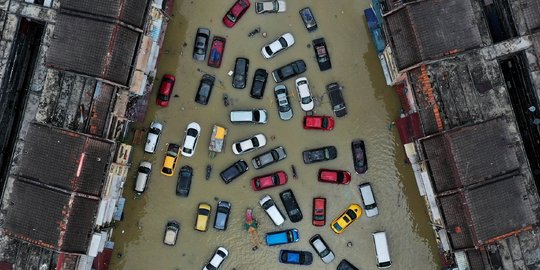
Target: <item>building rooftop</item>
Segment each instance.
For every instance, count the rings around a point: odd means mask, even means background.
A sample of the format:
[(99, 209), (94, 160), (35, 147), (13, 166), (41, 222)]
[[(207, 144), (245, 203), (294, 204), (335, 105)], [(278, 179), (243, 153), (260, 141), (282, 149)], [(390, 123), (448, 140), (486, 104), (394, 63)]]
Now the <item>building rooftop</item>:
[(138, 28), (142, 28), (144, 20), (144, 16), (148, 5), (148, 0), (131, 0), (127, 1), (123, 0), (95, 0), (91, 1), (69, 0), (62, 0), (60, 8), (63, 10), (67, 10), (88, 13), (112, 19), (113, 20), (118, 20), (132, 25)]

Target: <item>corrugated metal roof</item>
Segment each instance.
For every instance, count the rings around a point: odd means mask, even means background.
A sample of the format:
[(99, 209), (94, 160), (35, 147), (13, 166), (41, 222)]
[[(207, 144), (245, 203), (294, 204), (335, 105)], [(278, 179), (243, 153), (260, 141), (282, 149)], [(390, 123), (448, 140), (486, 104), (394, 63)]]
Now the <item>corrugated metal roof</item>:
[(61, 0), (61, 9), (65, 9), (70, 10), (97, 15), (119, 20), (140, 28), (142, 28), (144, 16), (148, 5), (148, 0), (94, 0), (90, 1), (72, 0)]
[(525, 20), (528, 28), (531, 32), (540, 28), (540, 5), (538, 1), (539, 0), (520, 0), (521, 4), (520, 6), (524, 15)]
[(467, 220), (463, 206), (463, 202), (459, 194), (453, 194), (453, 195), (441, 197), (439, 198), (440, 206), (442, 210), (447, 228), (447, 232), (450, 238), (452, 247), (455, 249), (472, 248), (474, 245), (473, 237), (468, 225)]

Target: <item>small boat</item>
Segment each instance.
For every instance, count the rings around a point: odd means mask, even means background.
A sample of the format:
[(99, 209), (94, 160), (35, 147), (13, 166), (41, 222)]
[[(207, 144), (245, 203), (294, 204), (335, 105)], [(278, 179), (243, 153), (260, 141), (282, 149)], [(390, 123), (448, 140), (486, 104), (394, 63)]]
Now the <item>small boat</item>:
[(208, 180), (209, 180), (209, 179), (211, 175), (212, 170), (212, 166), (211, 165), (207, 165), (206, 170), (206, 174), (205, 179)]

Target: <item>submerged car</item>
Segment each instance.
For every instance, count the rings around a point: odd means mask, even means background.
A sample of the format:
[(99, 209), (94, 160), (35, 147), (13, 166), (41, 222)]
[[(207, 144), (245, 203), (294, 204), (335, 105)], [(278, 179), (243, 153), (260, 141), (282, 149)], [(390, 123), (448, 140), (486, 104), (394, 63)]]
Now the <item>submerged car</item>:
[(343, 233), (346, 228), (356, 220), (360, 218), (362, 211), (361, 206), (357, 204), (351, 204), (342, 214), (337, 217), (331, 222), (330, 226), (335, 233), (339, 234)]
[(258, 156), (257, 156), (252, 159), (252, 163), (255, 169), (260, 169), (270, 165), (286, 158), (286, 153), (283, 147), (279, 146)]
[(195, 103), (196, 102), (203, 105), (207, 105), (209, 101), (213, 88), (213, 86), (215, 81), (215, 77), (211, 75), (207, 74), (204, 74), (201, 79), (200, 82), (195, 99)]
[(246, 87), (248, 70), (249, 68), (249, 59), (241, 57), (237, 57), (235, 63), (234, 71), (233, 75), (232, 86), (237, 89), (242, 89)]
[(300, 10), (299, 13), (304, 24), (309, 33), (310, 32), (317, 30), (318, 26), (314, 16), (310, 8), (308, 7), (307, 7)]
[(158, 95), (156, 100), (156, 104), (162, 107), (166, 107), (169, 105), (169, 101), (172, 94), (175, 83), (175, 78), (173, 75), (169, 74), (165, 74), (162, 79), (159, 90)]
[(177, 221), (173, 220), (172, 220), (168, 222), (167, 223), (165, 227), (164, 238), (163, 243), (170, 246), (174, 246), (176, 244), (178, 235), (180, 230), (180, 225)]
[(286, 10), (286, 2), (281, 0), (273, 0), (269, 1), (255, 2), (255, 10), (257, 14), (272, 13), (285, 12)]
[(287, 214), (292, 222), (295, 223), (301, 221), (303, 217), (303, 215), (301, 211), (297, 201), (291, 189), (288, 189), (280, 193), (280, 197), (284, 206), (285, 206)]
[(347, 111), (344, 99), (342, 94), (341, 87), (339, 84), (334, 82), (326, 86), (326, 88), (330, 101), (333, 110), (336, 117), (342, 117), (346, 115), (347, 115)]
[(268, 76), (268, 72), (264, 69), (257, 69), (254, 75), (250, 93), (251, 98), (260, 99), (262, 98), (264, 94)]
[(252, 189), (256, 191), (258, 191), (269, 188), (278, 186), (283, 185), (287, 183), (288, 176), (287, 175), (284, 171), (278, 171), (273, 173), (253, 178), (251, 182)]
[(335, 255), (327, 244), (319, 234), (315, 234), (309, 241), (311, 245), (315, 250), (323, 262), (327, 264), (331, 262), (335, 259)]
[(256, 109), (254, 110), (234, 110), (230, 112), (230, 121), (233, 123), (250, 123), (263, 124), (267, 122), (267, 114), (266, 110), (262, 109)]
[(142, 195), (142, 194), (145, 190), (148, 184), (149, 179), (152, 168), (152, 164), (148, 161), (141, 161), (137, 171), (137, 176), (135, 184), (134, 190), (137, 195)]
[(234, 154), (239, 155), (245, 153), (250, 152), (266, 145), (266, 138), (262, 133), (261, 135), (260, 133), (255, 135), (237, 142), (232, 145), (232, 150)]
[(186, 197), (189, 195), (193, 174), (193, 168), (187, 165), (183, 166), (182, 166), (180, 170), (176, 188), (176, 195), (184, 197)]
[(183, 146), (181, 152), (183, 156), (190, 157), (194, 155), (196, 148), (199, 136), (200, 136), (201, 129), (199, 124), (195, 122), (190, 122), (186, 128)]
[(208, 63), (208, 66), (216, 68), (220, 68), (223, 56), (226, 40), (224, 37), (218, 36), (214, 36), (210, 50), (207, 65)]
[(283, 215), (279, 209), (276, 205), (274, 201), (269, 195), (265, 195), (259, 202), (260, 206), (264, 209), (267, 214), (276, 226), (279, 226), (284, 223), (285, 219)]
[(214, 228), (220, 230), (226, 230), (231, 208), (231, 204), (229, 202), (225, 201), (219, 201), (217, 205), (216, 213), (214, 223)]
[(328, 131), (333, 130), (335, 123), (334, 119), (330, 116), (320, 116), (313, 115), (309, 116), (305, 116), (304, 118), (303, 125), (304, 129), (326, 130)]
[(150, 128), (147, 135), (147, 138), (144, 150), (147, 153), (151, 153), (151, 154), (155, 153), (155, 152), (159, 138), (163, 129), (163, 125), (161, 123), (157, 122), (153, 122), (150, 124)]
[(326, 198), (318, 197), (313, 199), (313, 207), (312, 220), (312, 224), (315, 226), (324, 226), (326, 221)]
[(177, 162), (178, 156), (179, 156), (180, 146), (176, 144), (170, 143), (167, 150), (163, 163), (161, 174), (168, 176), (172, 176), (174, 174), (175, 166)]
[(361, 174), (365, 173), (367, 171), (368, 167), (367, 157), (366, 154), (364, 142), (363, 140), (358, 139), (353, 141), (352, 140), (351, 146), (354, 166), (356, 173)]
[(293, 113), (292, 108), (290, 105), (288, 97), (288, 91), (285, 85), (279, 84), (281, 85), (276, 85), (274, 89), (274, 94), (277, 101), (279, 117), (283, 120), (289, 120), (293, 117)]
[(297, 79), (296, 80), (296, 87), (299, 97), (299, 99), (302, 110), (307, 111), (312, 111), (314, 107), (314, 103), (309, 86), (309, 83), (306, 77), (301, 77)]
[(198, 61), (204, 61), (206, 57), (207, 50), (210, 37), (210, 30), (206, 28), (198, 28), (197, 33), (195, 39), (193, 54), (193, 59), (197, 60)]
[(267, 233), (265, 238), (266, 240), (266, 244), (269, 246), (279, 245), (291, 243), (299, 241), (300, 237), (297, 229), (291, 229), (287, 230), (279, 231)]
[(223, 247), (218, 247), (211, 259), (203, 269), (204, 270), (217, 270), (220, 268), (224, 261), (228, 256), (228, 251)]
[(326, 146), (324, 147), (303, 151), (303, 160), (305, 164), (309, 164), (317, 162), (319, 162), (327, 160), (332, 160), (336, 158), (337, 158), (337, 149), (333, 146)]
[(266, 45), (262, 48), (261, 52), (264, 58), (269, 59), (273, 57), (280, 52), (294, 45), (295, 41), (293, 35), (290, 33), (285, 33), (276, 40)]
[(351, 175), (348, 171), (342, 170), (320, 169), (318, 175), (318, 181), (323, 182), (338, 184), (349, 184), (351, 180)]
[(313, 257), (311, 252), (303, 251), (285, 250), (281, 250), (279, 256), (279, 261), (282, 263), (288, 264), (307, 265), (311, 265), (313, 260)]
[(343, 259), (338, 265), (337, 270), (359, 270), (358, 268), (353, 265), (348, 261), (345, 259)]
[(295, 61), (290, 63), (277, 69), (272, 72), (273, 79), (278, 83), (293, 77), (302, 73), (306, 71), (306, 65), (304, 61), (302, 60), (297, 60)]
[(332, 67), (328, 50), (324, 38), (320, 38), (313, 40), (313, 47), (315, 51), (315, 54), (318, 65), (321, 71), (324, 71), (329, 69)]
[(199, 231), (204, 232), (207, 230), (208, 223), (210, 214), (211, 214), (211, 207), (209, 204), (205, 203), (200, 203), (198, 207), (197, 214), (196, 222), (195, 226), (195, 230)]
[(234, 163), (220, 173), (220, 176), (225, 183), (227, 184), (246, 172), (249, 168), (247, 163), (243, 160), (238, 160), (238, 161)]
[(225, 15), (222, 20), (226, 27), (232, 28), (245, 13), (249, 8), (250, 6), (250, 1), (248, 0), (237, 0), (235, 3), (229, 10)]
[(364, 183), (358, 186), (364, 207), (364, 211), (367, 217), (373, 217), (378, 215), (379, 213), (374, 193), (370, 183)]

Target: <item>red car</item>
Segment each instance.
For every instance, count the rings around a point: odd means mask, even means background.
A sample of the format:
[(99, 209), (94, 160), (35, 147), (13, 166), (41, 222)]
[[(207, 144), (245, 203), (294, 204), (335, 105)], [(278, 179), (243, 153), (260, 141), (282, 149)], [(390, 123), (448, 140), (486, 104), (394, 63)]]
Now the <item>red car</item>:
[(175, 78), (174, 76), (169, 74), (165, 74), (162, 79), (158, 95), (156, 100), (156, 104), (162, 107), (166, 107), (169, 105), (169, 101), (172, 93), (175, 82)]
[(321, 197), (319, 197), (313, 199), (313, 207), (312, 224), (315, 226), (323, 226), (325, 225), (326, 215), (326, 199)]
[(329, 116), (306, 116), (304, 117), (304, 121), (303, 123), (304, 129), (308, 129), (327, 130), (332, 130), (334, 127), (334, 121), (333, 117)]
[(221, 66), (222, 59), (226, 41), (225, 37), (215, 36), (214, 35), (212, 43), (208, 60), (208, 66), (218, 68)]
[(319, 172), (318, 180), (321, 182), (325, 182), (339, 184), (349, 184), (351, 179), (351, 174), (347, 171), (342, 170), (320, 169)]
[(237, 0), (235, 3), (229, 10), (223, 18), (223, 22), (227, 27), (232, 28), (250, 7), (250, 3), (249, 0)]
[(279, 171), (268, 175), (252, 178), (252, 189), (256, 191), (258, 191), (272, 187), (277, 186), (283, 185), (287, 183), (288, 176), (287, 175), (284, 171)]

